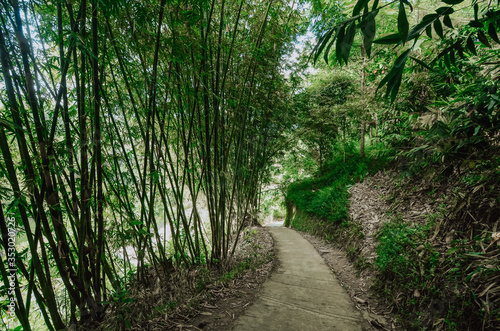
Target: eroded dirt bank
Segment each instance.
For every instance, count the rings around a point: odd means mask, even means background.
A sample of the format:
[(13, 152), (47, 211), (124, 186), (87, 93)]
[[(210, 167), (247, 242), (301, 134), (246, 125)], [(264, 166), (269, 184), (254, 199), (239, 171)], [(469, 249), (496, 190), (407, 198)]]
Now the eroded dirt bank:
[(348, 290), (359, 309), (365, 311), (364, 315), (375, 328), (388, 330), (497, 330), (500, 322), (500, 288), (498, 284), (500, 265), (500, 235), (498, 231), (499, 219), (491, 216), (500, 215), (494, 186), (471, 185), (458, 176), (437, 180), (432, 174), (408, 179), (393, 171), (386, 171), (367, 178), (349, 188), (350, 198), (349, 219), (342, 224), (332, 224), (325, 221), (312, 219), (320, 236), (302, 235), (312, 242)]

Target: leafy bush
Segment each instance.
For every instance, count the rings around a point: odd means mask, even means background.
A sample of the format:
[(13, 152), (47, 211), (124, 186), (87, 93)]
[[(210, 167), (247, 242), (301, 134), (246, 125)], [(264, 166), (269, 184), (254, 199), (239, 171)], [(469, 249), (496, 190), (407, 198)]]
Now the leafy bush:
[(436, 330), (498, 330), (500, 310), (495, 306), (499, 299), (498, 290), (495, 286), (500, 270), (500, 263), (497, 259), (500, 249), (491, 246), (492, 234), (488, 231), (483, 231), (473, 237), (456, 239), (449, 243), (448, 250), (431, 243), (429, 235), (436, 232), (433, 226), (433, 216), (429, 215), (428, 223), (424, 225), (411, 225), (398, 217), (383, 226), (378, 235), (379, 243), (377, 250), (378, 256), (376, 263), (379, 273), (375, 289), (379, 293), (396, 309), (402, 319), (406, 329), (413, 330), (431, 329)]
[(419, 328), (424, 324), (421, 311), (439, 296), (439, 291), (434, 285), (436, 281), (435, 271), (439, 261), (439, 253), (435, 251), (433, 247), (425, 242), (430, 229), (429, 225), (417, 225), (412, 227), (397, 217), (390, 222), (385, 224), (380, 231), (378, 237), (380, 243), (377, 248), (378, 257), (375, 263), (379, 271), (378, 282), (375, 287), (390, 303), (396, 307), (410, 328)]
[(292, 183), (288, 188), (286, 196), (286, 200), (288, 204), (293, 204), (296, 208), (309, 215), (315, 216), (333, 222), (341, 222), (347, 218), (348, 214), (348, 190), (349, 186), (362, 179), (369, 171), (374, 172), (381, 168), (381, 165), (385, 164), (385, 159), (367, 156), (364, 160), (357, 154), (347, 156), (345, 163), (343, 157), (339, 156), (333, 160), (323, 165), (313, 177), (299, 182)]

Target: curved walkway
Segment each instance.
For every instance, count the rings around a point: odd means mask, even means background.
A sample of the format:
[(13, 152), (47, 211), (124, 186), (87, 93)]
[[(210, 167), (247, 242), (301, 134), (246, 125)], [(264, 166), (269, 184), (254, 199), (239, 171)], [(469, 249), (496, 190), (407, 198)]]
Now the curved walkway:
[(247, 309), (243, 315), (238, 318), (234, 325), (233, 330), (237, 331), (258, 330), (281, 330), (285, 331), (304, 330), (340, 330), (344, 331), (357, 330), (367, 330), (365, 322), (355, 307), (349, 296), (312, 245), (295, 231), (284, 227), (270, 227), (269, 230), (273, 236), (277, 250), (278, 266), (269, 279), (264, 283), (263, 287), (253, 305)]

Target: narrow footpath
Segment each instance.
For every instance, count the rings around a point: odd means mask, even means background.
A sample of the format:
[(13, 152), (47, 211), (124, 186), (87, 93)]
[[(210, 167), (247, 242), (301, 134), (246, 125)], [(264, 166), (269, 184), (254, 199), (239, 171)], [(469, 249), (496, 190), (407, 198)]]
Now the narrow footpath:
[(307, 331), (334, 330), (348, 331), (353, 330), (369, 330), (367, 323), (361, 316), (360, 312), (356, 310), (352, 301), (347, 293), (312, 245), (295, 231), (284, 227), (269, 227), (277, 249), (278, 267), (264, 284), (253, 305), (246, 310), (236, 321), (232, 330), (236, 331), (259, 330)]

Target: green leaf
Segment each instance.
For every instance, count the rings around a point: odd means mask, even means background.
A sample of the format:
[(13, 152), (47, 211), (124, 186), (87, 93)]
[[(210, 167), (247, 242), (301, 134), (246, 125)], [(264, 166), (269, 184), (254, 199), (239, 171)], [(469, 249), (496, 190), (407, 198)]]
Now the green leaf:
[[(434, 68), (440, 59), (445, 57), (450, 51), (453, 47), (452, 45), (451, 47), (449, 47), (440, 52), (429, 64), (430, 67)], [(439, 64), (441, 65), (441, 63)], [(441, 68), (441, 66), (439, 67)]]
[(342, 54), (342, 58), (345, 64), (347, 64), (348, 63), (349, 55), (354, 39), (356, 30), (356, 24), (354, 20), (349, 26), (346, 32), (346, 36), (345, 36), (347, 39), (345, 43), (343, 43), (341, 48)]
[(471, 21), (469, 22), (469, 26), (477, 28), (483, 28), (483, 24), (480, 22), (476, 20)]
[(443, 21), (444, 25), (445, 25), (450, 28), (453, 29), (452, 21), (451, 20), (449, 15), (445, 15), (443, 19)]
[[(394, 83), (393, 85), (391, 81), (388, 85), (388, 90), (387, 94), (391, 89), (391, 104), (395, 100), (401, 84), (403, 71), (404, 67), (403, 69), (402, 67), (395, 77), (393, 77)], [(390, 90), (389, 88), (390, 86)]]
[(494, 23), (493, 22), (489, 24), (488, 31), (489, 36), (498, 44), (500, 44), (500, 41), (496, 31)]
[(451, 65), (450, 58), (449, 54), (446, 54), (443, 56), (444, 62), (447, 68), (451, 70)]
[(315, 64), (317, 60), (320, 55), (327, 44), (333, 33), (336, 29), (337, 28), (331, 28), (324, 36), (323, 35), (313, 51), (314, 55), (314, 62)]
[(324, 52), (324, 59), (327, 64), (328, 64), (328, 59), (331, 47), (333, 46), (338, 35), (339, 29), (337, 29), (336, 32), (335, 36), (332, 38), (331, 39), (326, 48)]
[(451, 64), (455, 64), (456, 63), (456, 59), (455, 54), (452, 48), (449, 53), (450, 57), (450, 60)]
[(402, 2), (408, 6), (409, 6), (411, 12), (413, 12), (413, 7), (411, 3), (407, 0), (401, 0)]
[(405, 64), (407, 59), (408, 58), (411, 51), (411, 49), (408, 49), (399, 56), (396, 60), (394, 66), (397, 67), (404, 67)]
[(444, 2), (446, 4), (450, 5), (454, 5), (462, 3), (465, 0), (442, 0), (442, 2)]
[[(388, 88), (385, 96), (391, 95), (391, 99), (393, 94), (393, 90), (396, 89), (396, 95), (399, 88), (399, 86), (406, 61), (412, 49), (409, 49), (404, 52), (396, 59), (395, 63), (389, 72), (382, 80), (378, 85), (377, 90), (378, 90), (387, 83), (390, 83), (390, 90), (388, 84)], [(397, 80), (399, 80), (399, 84), (397, 84)]]
[(478, 5), (476, 2), (474, 5), (474, 17), (477, 22), (478, 20), (478, 8), (479, 10)]
[(495, 108), (497, 104), (494, 100), (490, 100), (490, 102), (488, 104), (488, 111), (490, 111)]
[(337, 29), (337, 32), (334, 38), (332, 38), (325, 50), (324, 53), (324, 59), (327, 64), (328, 64), (328, 56), (331, 48), (335, 41), (337, 37), (337, 35), (339, 31), (339, 29)]
[(373, 43), (380, 44), (398, 44), (402, 42), (401, 35), (398, 33), (393, 33), (395, 34), (388, 35), (377, 39), (373, 41)]
[(491, 45), (487, 39), (486, 36), (482, 30), (478, 30), (478, 37), (479, 41), (485, 45), (486, 46), (490, 48), (491, 48)]
[(444, 37), (443, 32), (443, 28), (441, 23), (439, 19), (439, 18), (434, 21), (434, 29), (436, 33), (437, 33), (440, 38), (442, 38)]
[(421, 21), (421, 22), (414, 26), (409, 33), (408, 36), (407, 40), (411, 40), (417, 38), (423, 30), (427, 28), (430, 24), (432, 24), (434, 20), (438, 18), (440, 16), (437, 14), (431, 14), (424, 16)]
[(342, 61), (342, 43), (344, 42), (345, 30), (346, 25), (344, 25), (339, 29), (339, 33), (337, 38), (336, 47), (336, 56), (337, 60), (341, 65)]
[(361, 9), (367, 5), (368, 1), (369, 0), (358, 0), (354, 8), (352, 16), (354, 16), (358, 15), (361, 11)]
[(465, 59), (465, 56), (463, 52), (464, 51), (463, 47), (459, 44), (456, 44), (455, 47), (459, 56), (463, 59)]
[(361, 30), (363, 34), (363, 43), (367, 56), (370, 57), (371, 53), (371, 49), (376, 32), (375, 16), (376, 16), (378, 11), (374, 11), (376, 12), (370, 12), (366, 17), (361, 23)]
[(394, 69), (393, 67), (381, 81), (377, 87), (377, 91), (382, 87), (395, 75), (396, 71), (392, 69)]
[(467, 46), (470, 51), (475, 55), (477, 55), (476, 48), (475, 49), (475, 44), (472, 38), (472, 35), (470, 35), (467, 39)]
[(443, 14), (449, 15), (453, 13), (454, 11), (455, 10), (451, 7), (441, 7), (437, 9), (436, 8), (436, 12), (440, 15), (444, 15)]
[(432, 39), (432, 25), (428, 25), (426, 28), (426, 33), (428, 37)]
[(418, 64), (430, 71), (433, 71), (433, 69), (428, 65), (422, 61), (414, 57), (409, 57)]
[(398, 23), (398, 29), (399, 33), (401, 36), (402, 41), (405, 42), (408, 36), (409, 26), (409, 25), (406, 14), (404, 4), (401, 2), (399, 6)]

